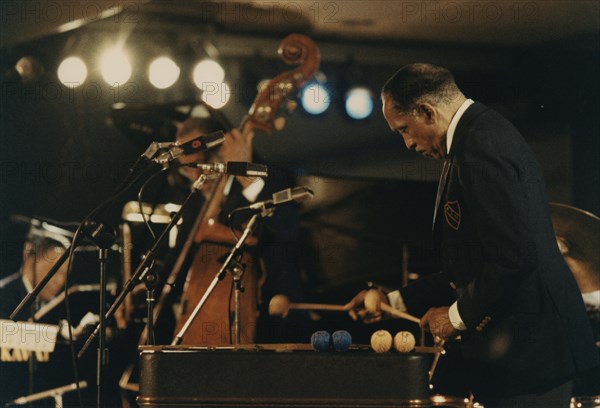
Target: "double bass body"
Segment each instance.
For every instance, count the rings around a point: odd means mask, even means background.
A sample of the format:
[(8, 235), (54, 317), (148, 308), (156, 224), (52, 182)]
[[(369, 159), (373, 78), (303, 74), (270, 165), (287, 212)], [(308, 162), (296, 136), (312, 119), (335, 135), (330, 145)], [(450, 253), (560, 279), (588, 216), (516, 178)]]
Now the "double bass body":
[[(233, 343), (236, 335), (233, 320), (234, 301), (233, 296), (234, 285), (232, 273), (227, 273), (222, 280), (216, 286), (204, 304), (201, 311), (191, 324), (184, 336), (182, 344), (219, 346)], [(222, 266), (222, 260), (230, 251), (230, 246), (211, 242), (203, 242), (196, 253), (192, 264), (188, 272), (180, 305), (182, 313), (178, 317), (175, 333), (179, 332), (184, 324), (188, 319), (195, 306), (204, 294), (213, 279), (215, 274)], [(251, 254), (245, 253), (241, 263), (245, 265), (242, 279), (243, 291), (240, 296), (240, 325), (240, 343), (251, 343), (255, 340), (259, 290), (259, 270)]]

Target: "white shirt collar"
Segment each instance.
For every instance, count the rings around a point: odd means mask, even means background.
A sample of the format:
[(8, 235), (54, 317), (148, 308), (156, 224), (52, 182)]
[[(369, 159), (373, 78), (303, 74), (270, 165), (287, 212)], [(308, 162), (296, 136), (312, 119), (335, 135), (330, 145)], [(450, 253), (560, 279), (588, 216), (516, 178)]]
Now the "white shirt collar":
[(471, 99), (466, 99), (454, 115), (451, 121), (447, 132), (446, 139), (446, 147), (447, 155), (450, 151), (454, 134), (456, 130), (459, 121), (462, 116), (469, 106), (475, 102)]

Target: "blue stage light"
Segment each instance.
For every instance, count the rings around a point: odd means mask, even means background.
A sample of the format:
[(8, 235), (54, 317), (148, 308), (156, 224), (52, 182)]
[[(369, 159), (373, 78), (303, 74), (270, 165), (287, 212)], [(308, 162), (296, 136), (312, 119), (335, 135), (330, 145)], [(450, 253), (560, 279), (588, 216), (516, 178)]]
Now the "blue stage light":
[(317, 115), (321, 114), (327, 110), (331, 102), (331, 98), (329, 90), (322, 84), (313, 81), (305, 86), (302, 91), (301, 102), (303, 109), (310, 114)]
[(373, 111), (373, 99), (371, 91), (364, 87), (356, 87), (351, 89), (350, 89), (346, 95), (345, 105), (346, 113), (352, 118), (358, 120), (364, 119), (370, 116)]

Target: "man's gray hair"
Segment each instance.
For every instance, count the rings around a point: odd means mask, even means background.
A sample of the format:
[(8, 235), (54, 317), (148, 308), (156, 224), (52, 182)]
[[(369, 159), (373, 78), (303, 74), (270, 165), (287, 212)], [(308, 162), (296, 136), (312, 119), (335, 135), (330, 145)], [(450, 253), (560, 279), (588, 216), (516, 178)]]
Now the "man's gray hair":
[(440, 104), (446, 104), (450, 103), (462, 94), (461, 93), (455, 82), (454, 77), (450, 71), (445, 68), (426, 63), (415, 63), (403, 67), (394, 74), (383, 86), (382, 91), (382, 95), (389, 95), (394, 103), (394, 110), (398, 112), (410, 112), (418, 108), (419, 103), (427, 102), (435, 105)]

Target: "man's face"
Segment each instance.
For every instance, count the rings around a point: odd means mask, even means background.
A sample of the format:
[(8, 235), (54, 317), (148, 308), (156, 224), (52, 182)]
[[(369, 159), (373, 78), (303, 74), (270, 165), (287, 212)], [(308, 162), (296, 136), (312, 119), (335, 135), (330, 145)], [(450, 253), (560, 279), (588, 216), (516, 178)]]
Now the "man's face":
[(382, 95), (383, 107), (383, 114), (391, 130), (400, 133), (404, 141), (407, 148), (429, 158), (440, 159), (445, 156), (445, 136), (446, 132), (440, 128), (439, 122), (423, 113), (408, 114), (395, 112), (393, 100), (389, 94)]
[[(23, 265), (23, 273), (26, 279), (33, 285), (39, 283), (54, 266), (65, 250), (65, 248), (59, 245), (51, 245), (45, 249), (42, 246), (27, 242), (25, 248), (25, 257)], [(60, 292), (63, 290), (67, 272), (68, 262), (64, 262), (51, 280), (47, 283), (38, 296), (42, 301), (49, 301)]]

